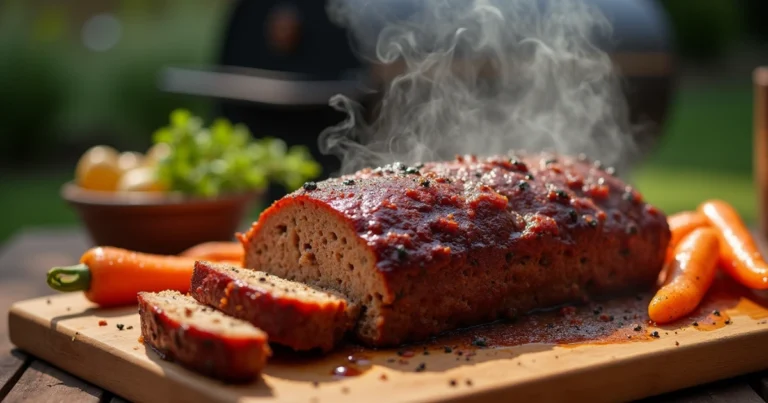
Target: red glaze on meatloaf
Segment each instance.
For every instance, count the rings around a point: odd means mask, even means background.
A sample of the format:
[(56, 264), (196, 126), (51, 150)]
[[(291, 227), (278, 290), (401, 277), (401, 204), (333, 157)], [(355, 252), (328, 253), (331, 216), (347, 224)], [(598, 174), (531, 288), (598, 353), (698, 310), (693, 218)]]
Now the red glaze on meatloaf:
[(644, 202), (640, 194), (595, 162), (556, 154), (520, 154), (479, 159), (472, 156), (412, 167), (395, 164), (305, 186), (270, 206), (246, 235), (239, 236), (246, 250), (245, 266), (340, 292), (362, 306), (363, 312), (357, 327), (357, 338), (371, 346), (387, 346), (424, 339), (447, 330), (513, 316), (535, 309), (652, 286), (661, 268), (670, 234), (664, 213)]
[(267, 333), (270, 341), (299, 350), (319, 349), (325, 351), (331, 350), (355, 324), (357, 309), (349, 305), (345, 298), (312, 288), (306, 285), (285, 280), (267, 273), (203, 261), (196, 261), (190, 289), (191, 295), (199, 302), (210, 305), (227, 314), (247, 321)]
[(191, 297), (175, 291), (163, 291), (158, 293), (142, 292), (138, 293), (139, 311), (143, 342), (149, 344), (165, 359), (173, 361), (208, 376), (231, 382), (247, 382), (255, 379), (264, 367), (272, 352), (268, 344), (267, 334), (247, 322), (230, 317), (214, 309), (198, 303)]

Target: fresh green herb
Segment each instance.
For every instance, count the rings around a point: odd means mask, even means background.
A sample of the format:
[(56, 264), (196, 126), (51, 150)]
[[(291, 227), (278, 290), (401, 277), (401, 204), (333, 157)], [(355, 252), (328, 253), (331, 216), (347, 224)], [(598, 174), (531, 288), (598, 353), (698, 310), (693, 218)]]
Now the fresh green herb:
[(246, 126), (238, 124), (234, 125), (225, 119), (217, 119), (208, 127), (204, 127), (202, 119), (185, 110), (176, 110), (171, 113), (169, 125), (156, 131), (153, 138), (155, 144), (163, 143), (168, 145), (172, 152), (158, 164), (158, 177), (170, 190), (190, 195), (211, 197), (223, 194), (265, 189), (272, 182), (280, 184), (292, 191), (302, 186), (304, 182), (320, 175), (322, 169), (304, 146), (294, 146), (289, 149), (282, 140), (268, 137), (255, 140)]

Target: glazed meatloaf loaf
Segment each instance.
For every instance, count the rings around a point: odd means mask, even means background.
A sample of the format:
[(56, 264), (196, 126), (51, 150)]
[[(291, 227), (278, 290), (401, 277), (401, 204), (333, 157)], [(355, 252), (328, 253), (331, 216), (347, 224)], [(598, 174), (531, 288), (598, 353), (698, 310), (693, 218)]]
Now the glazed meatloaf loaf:
[(450, 161), (407, 166), (395, 164), (317, 183), (306, 183), (303, 188), (285, 197), (266, 209), (247, 234), (238, 234), (246, 250), (245, 266), (342, 293), (362, 309), (355, 331), (358, 339), (368, 346), (389, 346), (426, 339), (443, 331), (514, 316), (536, 309), (652, 286), (662, 266), (670, 234), (664, 213), (644, 202), (640, 193), (615, 176), (613, 170), (583, 158), (558, 155), (522, 154), (484, 158), (466, 156)]

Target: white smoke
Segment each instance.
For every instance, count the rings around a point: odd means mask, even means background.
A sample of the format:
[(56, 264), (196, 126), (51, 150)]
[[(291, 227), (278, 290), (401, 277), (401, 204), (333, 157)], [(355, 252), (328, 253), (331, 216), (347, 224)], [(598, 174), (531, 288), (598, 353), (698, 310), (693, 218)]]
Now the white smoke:
[[(349, 114), (347, 121), (323, 131), (319, 140), (322, 153), (338, 155), (342, 161), (342, 173), (349, 173), (366, 166), (378, 166), (395, 161), (407, 163), (448, 159), (457, 154), (471, 153), (481, 155), (503, 154), (512, 149), (535, 151), (547, 150), (569, 154), (584, 153), (609, 165), (626, 168), (636, 149), (629, 124), (628, 113), (619, 77), (608, 54), (595, 45), (597, 37), (610, 37), (611, 27), (604, 15), (583, 1), (571, 0), (416, 0), (408, 2), (373, 0), (330, 0), (329, 17), (352, 32), (361, 56), (377, 64), (381, 71), (396, 71), (383, 91), (378, 112), (370, 123), (365, 121), (360, 106), (344, 96), (333, 97), (330, 105)], [(394, 15), (407, 4), (418, 4), (418, 9), (406, 17)], [(383, 24), (377, 31), (376, 22)]]

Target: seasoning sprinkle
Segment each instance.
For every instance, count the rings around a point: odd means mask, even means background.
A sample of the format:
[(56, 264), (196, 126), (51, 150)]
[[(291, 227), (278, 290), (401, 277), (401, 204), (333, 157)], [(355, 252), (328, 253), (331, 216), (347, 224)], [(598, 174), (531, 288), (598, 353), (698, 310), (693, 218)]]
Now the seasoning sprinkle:
[(303, 185), (303, 189), (307, 191), (312, 191), (317, 189), (317, 185), (315, 182), (311, 181), (307, 182), (306, 181)]
[(451, 379), (450, 381), (449, 379), (449, 384), (451, 387), (455, 387), (457, 385), (457, 381), (455, 379)]
[(421, 362), (417, 367), (415, 371), (417, 372), (421, 372), (425, 371), (426, 367), (426, 363)]
[(125, 326), (124, 324), (119, 323), (117, 324), (116, 325), (117, 329), (121, 331), (124, 330)]
[(429, 180), (425, 180), (420, 183), (422, 187), (428, 188), (430, 186), (430, 182)]
[(569, 209), (568, 211), (568, 215), (571, 221), (573, 222), (577, 222), (578, 218), (578, 216), (577, 212), (573, 209)]
[(720, 317), (721, 315), (722, 314), (718, 311), (720, 310), (714, 310), (713, 313), (714, 316)]
[(651, 334), (651, 336), (655, 338), (659, 338), (660, 336), (658, 331), (653, 331)]
[(693, 322), (693, 324), (691, 324), (695, 327), (698, 327), (699, 326), (698, 322)]
[(129, 330), (133, 329), (133, 326), (131, 325), (129, 326), (125, 329)]
[(636, 324), (633, 329), (635, 331), (641, 331), (642, 329), (641, 325), (637, 324)]
[(525, 177), (526, 180), (533, 180), (534, 178), (534, 176), (530, 174), (526, 174)]
[(408, 257), (408, 253), (404, 246), (403, 245), (399, 245), (396, 247), (398, 259), (402, 261), (403, 260), (404, 260)]
[(520, 190), (525, 190), (529, 189), (530, 186), (528, 182), (523, 181), (519, 181), (517, 185)]
[(444, 352), (447, 353), (451, 353), (453, 351), (451, 347), (447, 346), (444, 346)]
[(733, 322), (729, 319), (724, 322), (726, 323), (724, 324), (729, 325)]
[(476, 336), (475, 337), (472, 342), (472, 345), (480, 347), (487, 347), (487, 341), (485, 338)]
[(352, 179), (347, 179), (343, 181), (344, 186), (345, 185), (350, 186), (355, 184), (355, 181)]

